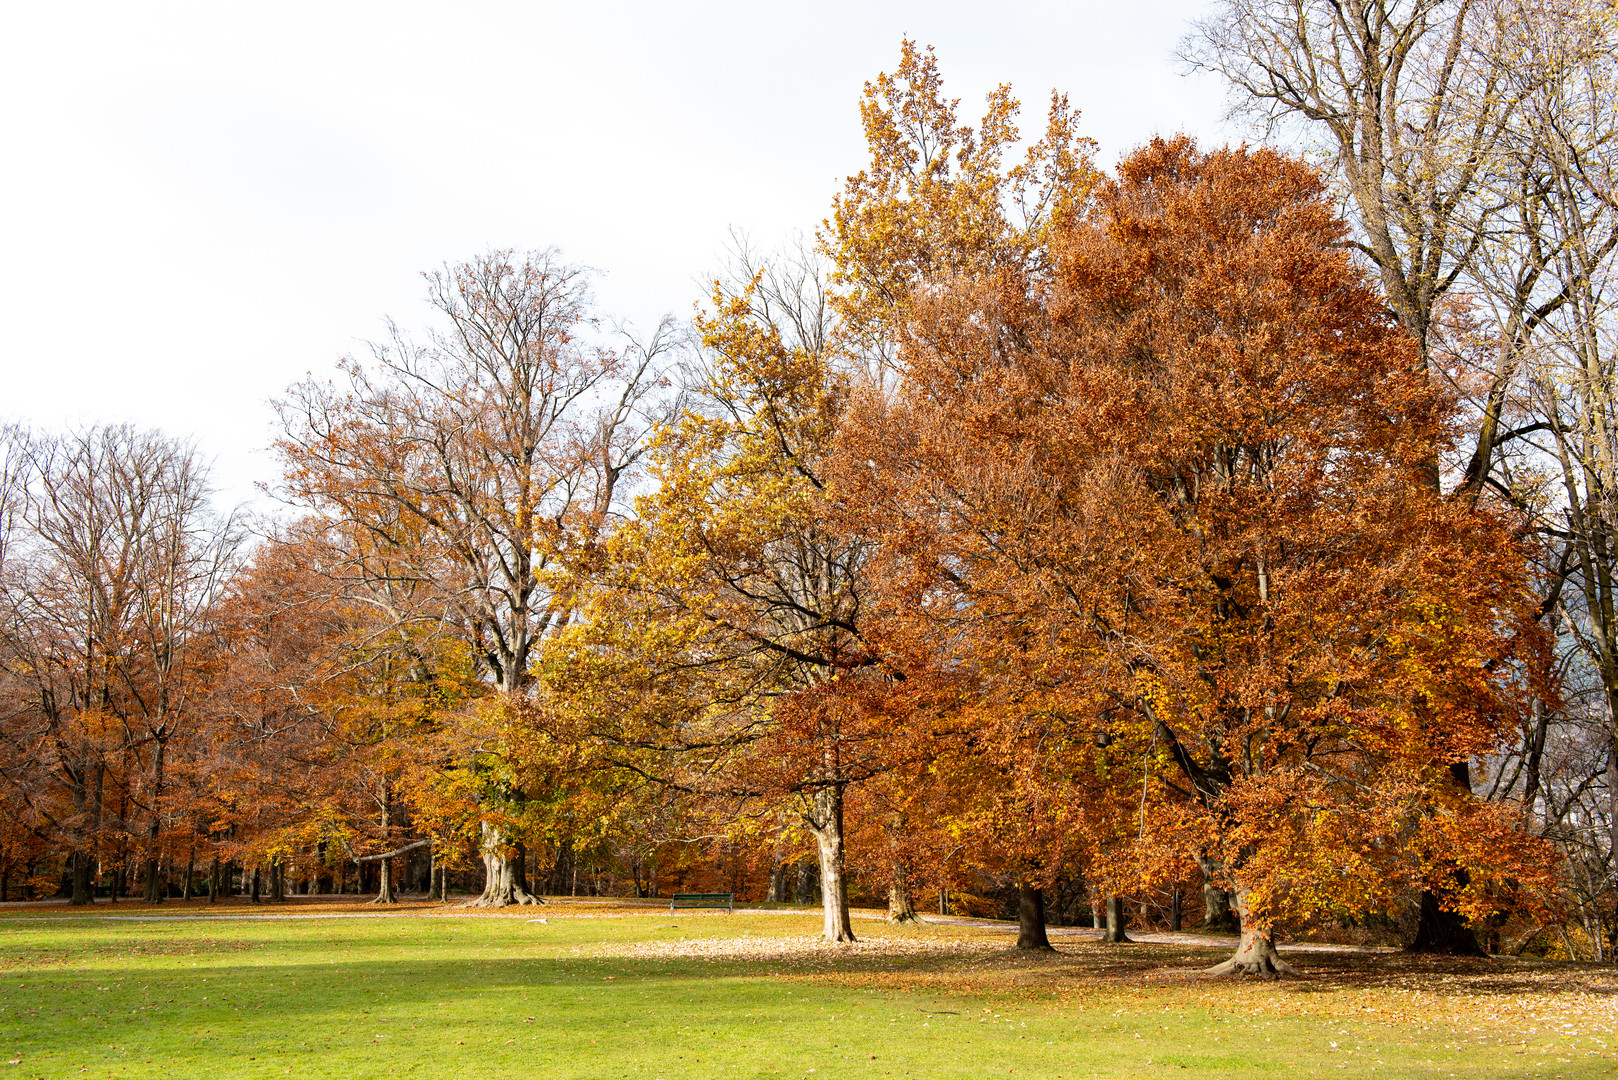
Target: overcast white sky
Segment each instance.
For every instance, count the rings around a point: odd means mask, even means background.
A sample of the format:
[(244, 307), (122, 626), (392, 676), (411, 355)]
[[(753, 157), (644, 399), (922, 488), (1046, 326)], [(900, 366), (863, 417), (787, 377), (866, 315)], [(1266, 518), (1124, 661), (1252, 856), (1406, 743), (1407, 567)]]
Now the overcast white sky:
[(664, 311), (687, 316), (733, 225), (766, 245), (819, 224), (843, 178), (864, 162), (856, 105), (862, 82), (895, 65), (901, 35), (936, 46), (947, 88), (971, 117), (993, 83), (1011, 81), (1035, 127), (1053, 86), (1069, 93), (1107, 164), (1155, 132), (1187, 131), (1211, 142), (1224, 140), (1222, 87), (1207, 77), (1183, 76), (1171, 54), (1203, 0), (1040, 3), (580, 3), (119, 2), (13, 4), (0, 46), (0, 416), (46, 427), (123, 419), (193, 437), (213, 457), (225, 501), (251, 499), (253, 481), (272, 479), (270, 397), (380, 335), (388, 314), (408, 328), (422, 323), (420, 271), (492, 247), (559, 246), (568, 258), (603, 270), (597, 289), (603, 312), (649, 327)]

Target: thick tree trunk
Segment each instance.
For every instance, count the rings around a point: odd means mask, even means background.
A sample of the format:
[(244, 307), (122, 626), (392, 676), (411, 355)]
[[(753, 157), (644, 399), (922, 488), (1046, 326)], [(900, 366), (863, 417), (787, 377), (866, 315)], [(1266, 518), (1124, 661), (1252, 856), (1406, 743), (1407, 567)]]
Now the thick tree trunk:
[(1043, 894), (1041, 889), (1019, 883), (1018, 930), (1017, 950), (1055, 951), (1047, 938)]
[(765, 903), (780, 903), (784, 901), (786, 890), (786, 867), (778, 856), (773, 864), (765, 899)]
[(393, 858), (379, 859), (379, 889), (377, 895), (371, 903), (384, 904), (398, 903), (398, 899), (393, 880)]
[(251, 895), (251, 902), (255, 904), (259, 903), (261, 898), (261, 871), (259, 866), (255, 865), (252, 876)]
[(950, 904), (949, 889), (941, 887), (939, 891), (939, 914), (946, 917), (950, 915)]
[(216, 854), (212, 860), (209, 882), (209, 892), (208, 897), (210, 905), (217, 902), (221, 886), (221, 867), (219, 858)]
[(908, 882), (908, 867), (901, 861), (895, 861), (893, 865), (893, 877), (889, 892), (888, 921), (896, 923), (907, 923), (919, 921)]
[(798, 904), (808, 904), (816, 902), (818, 889), (814, 865), (806, 861), (797, 864), (794, 885), (794, 902)]
[(79, 906), (92, 904), (94, 896), (93, 883), (93, 859), (88, 852), (81, 850), (72, 853), (71, 881), (71, 890), (70, 905)]
[(1170, 930), (1174, 932), (1182, 931), (1182, 895), (1177, 884), (1172, 890), (1170, 909)]
[(1240, 928), (1239, 922), (1232, 908), (1228, 891), (1216, 884), (1216, 863), (1199, 853), (1198, 862), (1204, 876), (1203, 888), (1204, 910), (1202, 931), (1206, 933), (1237, 933)]
[(1107, 943), (1130, 943), (1131, 939), (1126, 935), (1127, 913), (1123, 898), (1117, 895), (1109, 895), (1106, 899), (1106, 925), (1102, 940)]
[(485, 888), (480, 896), (464, 905), (470, 907), (499, 907), (536, 904), (544, 902), (523, 889), (518, 878), (518, 870), (512, 857), (512, 851), (502, 830), (485, 822), (482, 827), (482, 858), (486, 872)]
[[(1487, 956), (1472, 927), (1457, 913), (1442, 909), (1439, 895), (1431, 891), (1423, 891), (1420, 902), (1421, 906), (1415, 935), (1407, 948), (1408, 952), (1429, 954), (1459, 956)], [(1457, 868), (1456, 875), (1461, 884), (1465, 883), (1465, 871)]]
[(1241, 937), (1236, 953), (1227, 961), (1206, 970), (1206, 974), (1217, 976), (1254, 976), (1273, 979), (1285, 974), (1298, 975), (1298, 971), (1279, 957), (1270, 927), (1259, 925), (1248, 904), (1250, 893), (1239, 885), (1236, 891), (1237, 912), (1241, 922)]
[(844, 803), (842, 786), (834, 784), (823, 788), (815, 793), (811, 815), (806, 816), (806, 822), (816, 837), (819, 854), (822, 902), (824, 916), (823, 935), (826, 940), (837, 943), (856, 941), (851, 925), (844, 868)]
[(150, 904), (160, 904), (165, 899), (160, 882), (160, 866), (158, 857), (154, 853), (145, 860), (143, 876), (143, 901)]

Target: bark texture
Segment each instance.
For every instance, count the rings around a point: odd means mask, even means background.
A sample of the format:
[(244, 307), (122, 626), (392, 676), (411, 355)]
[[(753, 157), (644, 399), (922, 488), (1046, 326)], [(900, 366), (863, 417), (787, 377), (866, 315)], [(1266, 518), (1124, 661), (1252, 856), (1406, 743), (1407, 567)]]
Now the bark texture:
[(1205, 971), (1208, 975), (1239, 977), (1252, 976), (1271, 979), (1284, 975), (1299, 975), (1298, 970), (1280, 958), (1270, 928), (1259, 924), (1250, 910), (1248, 890), (1237, 888), (1236, 893), (1238, 914), (1242, 923), (1241, 938), (1236, 953), (1228, 960)]
[(378, 894), (371, 903), (384, 904), (390, 904), (399, 902), (394, 883), (392, 858), (379, 860), (379, 889)]
[(908, 869), (903, 862), (895, 861), (893, 871), (893, 879), (889, 889), (888, 921), (896, 923), (918, 922), (919, 918), (915, 909), (913, 897), (909, 888)]
[(816, 837), (820, 860), (821, 889), (824, 918), (823, 935), (826, 940), (837, 943), (856, 941), (852, 930), (845, 872), (844, 835), (844, 800), (841, 786), (829, 785), (814, 793), (812, 814), (805, 819)]
[(521, 886), (519, 869), (504, 835), (498, 828), (484, 822), (483, 831), (482, 858), (486, 872), (486, 882), (482, 895), (462, 906), (471, 907), (500, 907), (544, 903)]
[(1204, 876), (1203, 888), (1204, 910), (1202, 930), (1208, 933), (1239, 933), (1240, 925), (1231, 905), (1229, 892), (1215, 883), (1216, 865), (1209, 859), (1199, 854), (1198, 862)]
[(1019, 884), (1017, 950), (1055, 951), (1047, 938), (1043, 894), (1041, 889)]
[(1130, 943), (1132, 939), (1127, 936), (1126, 927), (1128, 918), (1123, 898), (1117, 895), (1109, 895), (1106, 900), (1106, 925), (1102, 940), (1107, 943)]

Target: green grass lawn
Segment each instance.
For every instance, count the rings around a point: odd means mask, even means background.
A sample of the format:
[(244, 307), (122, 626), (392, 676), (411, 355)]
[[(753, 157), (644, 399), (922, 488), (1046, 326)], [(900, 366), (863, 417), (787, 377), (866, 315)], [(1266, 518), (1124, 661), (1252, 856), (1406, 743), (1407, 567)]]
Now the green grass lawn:
[[(0, 1080), (6, 1076), (249, 1077), (292, 1075), (594, 1078), (799, 1077), (1578, 1077), (1618, 1075), (1612, 971), (1511, 960), (1428, 966), (1390, 956), (1302, 956), (1309, 977), (1273, 984), (1214, 982), (1187, 973), (1220, 953), (1183, 946), (1061, 943), (1058, 957), (1018, 956), (1003, 929), (936, 927), (896, 929), (870, 919), (855, 922), (865, 942), (852, 951), (813, 946), (816, 914), (634, 912), (620, 917), (569, 917), (592, 909), (556, 904), (510, 916), (142, 922), (79, 918), (60, 906), (10, 909), (0, 921)], [(207, 913), (207, 905), (170, 903), (161, 914)]]

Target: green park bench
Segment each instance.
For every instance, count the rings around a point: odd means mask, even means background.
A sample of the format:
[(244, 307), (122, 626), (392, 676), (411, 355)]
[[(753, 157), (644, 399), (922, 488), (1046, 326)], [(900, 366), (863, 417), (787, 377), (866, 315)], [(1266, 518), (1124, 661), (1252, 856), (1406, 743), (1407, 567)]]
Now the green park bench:
[(676, 893), (671, 896), (670, 914), (678, 908), (725, 908), (728, 912), (733, 913), (733, 893)]

